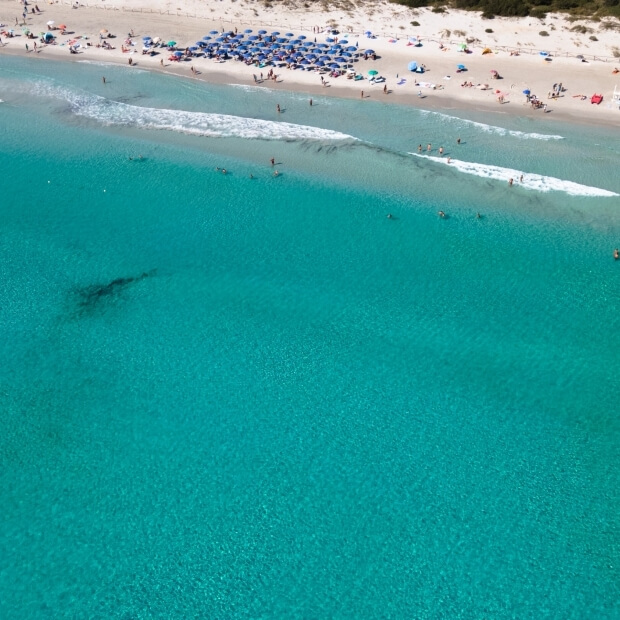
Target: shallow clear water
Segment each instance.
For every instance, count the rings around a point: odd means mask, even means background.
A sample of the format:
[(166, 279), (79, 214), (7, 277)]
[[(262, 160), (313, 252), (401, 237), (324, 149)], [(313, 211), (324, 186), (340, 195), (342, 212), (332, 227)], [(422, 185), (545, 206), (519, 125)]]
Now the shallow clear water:
[[(618, 531), (619, 273), (611, 251), (620, 244), (620, 131), (498, 116), (464, 119), (369, 101), (339, 101), (306, 96), (237, 86), (217, 87), (121, 68), (3, 58), (0, 73), (0, 169), (4, 172), (0, 213), (0, 317), (1, 487), (5, 514), (0, 534), (0, 608), (4, 617), (178, 617), (613, 618), (619, 616)], [(410, 154), (429, 142), (443, 146), (456, 165)], [(508, 188), (506, 175), (522, 171), (525, 183)], [(271, 156), (281, 175), (272, 177)]]

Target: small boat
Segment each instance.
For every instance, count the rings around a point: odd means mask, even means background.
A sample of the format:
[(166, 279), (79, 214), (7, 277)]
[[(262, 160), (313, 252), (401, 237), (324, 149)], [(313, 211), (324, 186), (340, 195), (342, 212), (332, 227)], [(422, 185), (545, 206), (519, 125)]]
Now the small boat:
[(597, 105), (601, 103), (603, 99), (603, 95), (601, 94), (593, 94), (591, 98), (591, 104), (597, 104)]

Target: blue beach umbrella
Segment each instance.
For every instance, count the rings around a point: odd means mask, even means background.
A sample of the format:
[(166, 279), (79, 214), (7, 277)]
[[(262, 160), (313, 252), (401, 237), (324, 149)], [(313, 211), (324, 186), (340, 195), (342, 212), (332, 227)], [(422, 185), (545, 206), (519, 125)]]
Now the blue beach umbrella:
[(190, 46), (189, 49), (191, 51), (196, 51), (200, 48), (197, 46)]
[(203, 41), (209, 41), (213, 38), (211, 36), (207, 35), (202, 38)]
[(253, 30), (248, 28), (249, 29), (245, 29), (244, 32), (244, 33), (248, 34), (253, 32)]
[(371, 55), (376, 53), (375, 52), (375, 51), (371, 49), (368, 49), (363, 53)]
[(249, 39), (247, 40), (254, 41), (258, 40), (259, 37), (256, 35), (253, 35), (247, 38)]
[(528, 89), (522, 90), (523, 94), (527, 95), (531, 94), (531, 91)]
[(288, 33), (286, 33), (285, 36), (290, 37), (296, 36), (293, 34), (295, 33), (290, 32)]
[(465, 65), (461, 64), (458, 64), (457, 67), (458, 70), (462, 70), (461, 71), (466, 69)]
[(339, 41), (339, 45), (346, 45), (348, 44), (348, 40), (344, 39), (346, 40), (343, 40)]
[(308, 38), (304, 35), (299, 35), (298, 38), (302, 40), (304, 40)]
[(208, 33), (212, 35), (219, 34), (219, 31), (215, 30), (213, 30)]
[(265, 30), (260, 30), (259, 29), (258, 34), (261, 35), (267, 34), (267, 31)]
[(416, 71), (417, 67), (418, 66), (416, 61), (412, 61), (408, 63), (408, 70), (411, 71)]
[(326, 40), (326, 42), (331, 43), (335, 42), (334, 41), (334, 39), (330, 37), (327, 37)]
[(183, 52), (181, 51), (175, 51), (173, 54), (174, 56), (179, 57), (183, 56)]
[(272, 36), (276, 36), (280, 35), (280, 32), (278, 31), (273, 31), (271, 34)]
[(314, 64), (317, 66), (321, 67), (325, 66), (325, 62), (320, 60), (317, 60)]
[(149, 41), (153, 39), (149, 36), (144, 36), (143, 38), (142, 36), (142, 41)]
[(350, 46), (346, 48), (347, 51), (352, 52), (356, 52), (357, 50), (358, 49), (354, 46)]

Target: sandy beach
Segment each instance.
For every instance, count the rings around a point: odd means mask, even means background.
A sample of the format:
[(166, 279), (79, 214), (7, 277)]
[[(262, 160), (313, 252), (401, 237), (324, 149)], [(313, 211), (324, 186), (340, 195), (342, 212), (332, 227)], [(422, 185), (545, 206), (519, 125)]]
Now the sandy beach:
[[(323, 43), (331, 30), (361, 50), (373, 48), (377, 59), (360, 60), (353, 65), (364, 80), (325, 76), (324, 83), (318, 73), (277, 67), (275, 71), (278, 80), (259, 80), (262, 87), (334, 96), (371, 99), (437, 109), (472, 109), (535, 117), (540, 114), (587, 123), (620, 124), (619, 101), (613, 99), (615, 87), (620, 88), (620, 74), (613, 71), (619, 64), (618, 21), (572, 22), (560, 16), (550, 16), (545, 20), (526, 18), (483, 20), (479, 14), (456, 11), (435, 14), (429, 9), (413, 10), (386, 2), (366, 3), (360, 9), (310, 12), (301, 4), (269, 9), (255, 2), (185, 0), (181, 2), (132, 0), (116, 4), (105, 0), (80, 4), (78, 9), (68, 3), (29, 3), (24, 25), (22, 2), (15, 0), (0, 0), (0, 22), (3, 30), (1, 53), (76, 61), (90, 61), (129, 64), (144, 69), (167, 72), (190, 78), (215, 82), (251, 84), (262, 69), (232, 60), (220, 62), (199, 57), (171, 63), (167, 50), (159, 48), (154, 56), (142, 55), (142, 37), (146, 35), (177, 41), (177, 49), (184, 49), (212, 30), (225, 31), (279, 27)], [(48, 32), (49, 21), (53, 21), (54, 44), (40, 44), (38, 34)], [(99, 47), (101, 29), (107, 29), (112, 36), (106, 40), (114, 49)], [(411, 73), (407, 66), (412, 60), (427, 68), (424, 74)], [(386, 80), (379, 85), (368, 82), (369, 70), (374, 70)], [(529, 90), (542, 104), (534, 110), (523, 92)], [(550, 98), (554, 84), (562, 84), (563, 90), (558, 98)], [(595, 92), (604, 96), (600, 106), (590, 103)], [(78, 54), (69, 54), (70, 44), (79, 42)], [(22, 29), (27, 28), (38, 38), (29, 40)], [(56, 25), (67, 25), (64, 36)], [(466, 67), (466, 71), (457, 71), (458, 64)], [(492, 79), (494, 70), (501, 78)], [(14, 37), (5, 35), (12, 28)]]

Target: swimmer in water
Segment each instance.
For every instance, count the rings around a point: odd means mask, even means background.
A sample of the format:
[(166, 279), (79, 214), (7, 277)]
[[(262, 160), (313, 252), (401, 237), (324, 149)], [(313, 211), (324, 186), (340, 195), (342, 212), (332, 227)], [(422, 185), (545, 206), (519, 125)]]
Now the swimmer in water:
[(478, 212), (477, 211), (476, 217), (477, 219), (481, 219), (481, 214)]
[(274, 178), (275, 177), (279, 176), (279, 173), (276, 169), (273, 174)]
[(513, 184), (513, 178), (510, 178), (508, 182), (509, 186), (512, 186)]
[(445, 212), (441, 211), (439, 211), (438, 214), (440, 218), (444, 218), (446, 217)]
[(387, 219), (393, 219), (393, 215), (390, 213), (388, 214), (387, 215)]
[(615, 260), (618, 260), (620, 257), (620, 253), (618, 249), (614, 249), (613, 256)]

